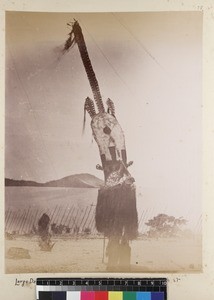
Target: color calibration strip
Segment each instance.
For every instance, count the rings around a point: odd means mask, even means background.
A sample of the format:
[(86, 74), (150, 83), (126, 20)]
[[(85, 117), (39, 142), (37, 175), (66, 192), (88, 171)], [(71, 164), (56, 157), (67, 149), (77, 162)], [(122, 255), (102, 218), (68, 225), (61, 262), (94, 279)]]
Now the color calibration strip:
[(74, 278), (38, 278), (36, 288), (37, 296), (37, 300), (167, 300), (167, 278), (137, 278), (133, 279), (115, 278)]

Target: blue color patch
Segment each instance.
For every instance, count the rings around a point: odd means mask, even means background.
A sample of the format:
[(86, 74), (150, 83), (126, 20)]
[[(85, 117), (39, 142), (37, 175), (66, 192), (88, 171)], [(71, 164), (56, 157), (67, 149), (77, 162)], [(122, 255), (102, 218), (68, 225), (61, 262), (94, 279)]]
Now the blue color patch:
[(151, 292), (137, 292), (137, 295), (136, 300), (151, 300)]

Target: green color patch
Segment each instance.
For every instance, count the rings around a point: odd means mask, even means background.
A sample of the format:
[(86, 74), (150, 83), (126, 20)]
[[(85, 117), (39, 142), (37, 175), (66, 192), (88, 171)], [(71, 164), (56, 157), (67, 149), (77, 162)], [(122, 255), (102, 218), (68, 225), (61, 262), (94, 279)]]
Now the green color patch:
[(136, 300), (136, 292), (124, 292), (123, 295), (123, 300)]

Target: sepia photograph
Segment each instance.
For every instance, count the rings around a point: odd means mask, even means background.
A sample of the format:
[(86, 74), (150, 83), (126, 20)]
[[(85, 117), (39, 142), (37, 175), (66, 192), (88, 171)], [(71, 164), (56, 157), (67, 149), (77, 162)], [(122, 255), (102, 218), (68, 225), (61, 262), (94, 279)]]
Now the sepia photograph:
[(153, 273), (157, 272), (197, 273), (202, 271), (202, 21), (202, 12), (164, 12), (62, 13), (7, 11), (6, 15), (5, 76), (5, 268), (6, 274), (27, 273), (55, 273), (102, 272)]

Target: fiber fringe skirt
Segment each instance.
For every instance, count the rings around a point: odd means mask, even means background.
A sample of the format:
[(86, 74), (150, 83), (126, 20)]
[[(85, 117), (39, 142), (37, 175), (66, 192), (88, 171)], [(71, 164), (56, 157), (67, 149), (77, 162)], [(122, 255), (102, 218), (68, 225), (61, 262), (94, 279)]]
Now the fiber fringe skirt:
[(104, 187), (100, 188), (98, 192), (98, 196), (96, 208), (95, 221), (97, 230), (105, 236), (108, 237), (121, 237), (122, 235), (128, 239), (128, 240), (132, 240), (136, 238), (138, 234), (138, 218), (136, 206), (136, 192), (135, 188), (131, 185), (127, 184), (123, 184), (112, 187)]

